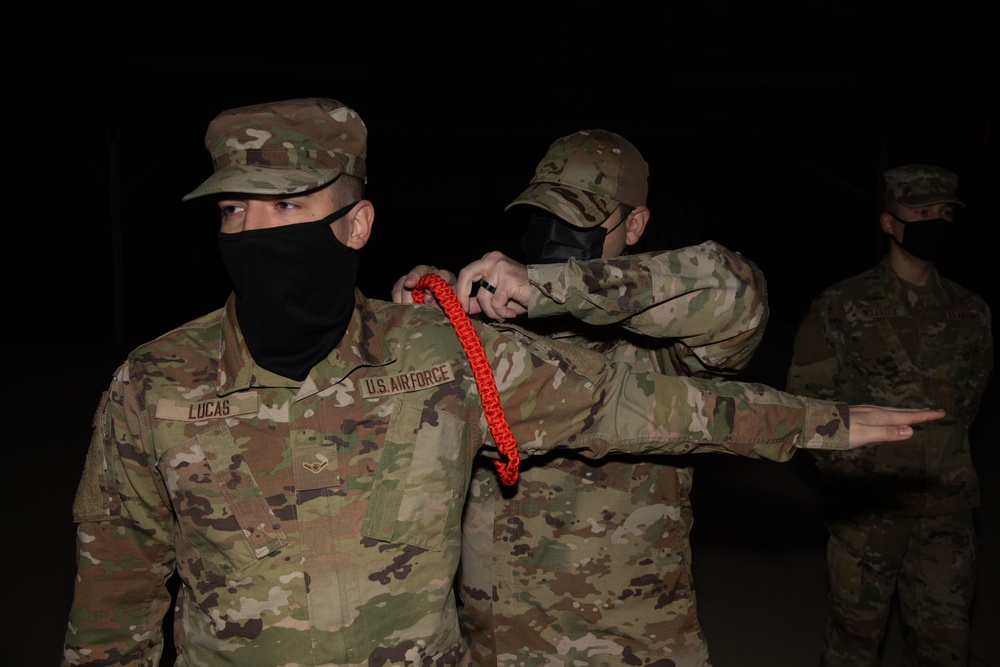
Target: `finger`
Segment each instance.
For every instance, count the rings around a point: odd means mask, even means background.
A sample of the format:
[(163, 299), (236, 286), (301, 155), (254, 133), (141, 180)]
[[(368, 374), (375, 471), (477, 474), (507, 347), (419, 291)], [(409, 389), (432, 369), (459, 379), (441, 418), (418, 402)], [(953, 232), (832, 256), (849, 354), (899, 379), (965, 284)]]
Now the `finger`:
[(901, 441), (912, 437), (913, 433), (913, 428), (908, 425), (902, 425), (898, 426), (889, 426), (879, 427), (881, 434), (878, 438), (882, 441), (887, 442)]
[(896, 425), (920, 423), (937, 420), (945, 416), (945, 410), (930, 408), (899, 408), (865, 405), (857, 405), (850, 408), (853, 422), (858, 422), (873, 425)]
[(523, 265), (501, 255), (496, 265), (496, 278), (493, 282), (499, 292), (494, 295), (493, 304), (497, 314), (507, 319), (514, 318), (521, 314), (526, 313), (529, 296), (529, 286), (526, 269)]
[(906, 423), (911, 424), (924, 423), (930, 421), (934, 421), (943, 418), (946, 414), (944, 410), (936, 409), (924, 409), (913, 412), (906, 420)]
[[(448, 281), (452, 275), (449, 271), (439, 269), (431, 265), (417, 265), (412, 269), (402, 278), (397, 283), (400, 292), (399, 301), (396, 301), (396, 287), (393, 288), (393, 301), (400, 303), (413, 303), (412, 291), (423, 277), (428, 274), (435, 274)], [(424, 295), (423, 303), (427, 305), (433, 305), (437, 303), (431, 292), (427, 291)]]
[(870, 445), (876, 446), (880, 443), (904, 440), (912, 436), (912, 427), (905, 425), (874, 425), (856, 422), (851, 425), (849, 436), (849, 449)]
[(526, 313), (526, 309), (521, 307), (517, 301), (507, 299), (503, 305), (496, 308), (497, 312), (505, 319), (510, 319), (515, 318)]
[(411, 272), (400, 278), (394, 285), (392, 291), (392, 300), (396, 303), (413, 303), (412, 290), (416, 285), (419, 279)]
[(520, 313), (525, 313), (530, 299), (531, 289), (526, 266), (500, 254), (495, 265), (495, 281), (492, 273), (487, 274), (494, 286), (503, 292), (502, 299), (494, 299), (494, 305), (498, 312), (508, 318), (515, 317)]
[(454, 290), (464, 310), (471, 315), (478, 311), (471, 310), (476, 307), (471, 305), (470, 301), (474, 300), (473, 295), (476, 291), (477, 284), (484, 276), (484, 272), (488, 263), (484, 260), (480, 259), (472, 262), (460, 270), (454, 288)]
[(481, 288), (473, 301), (479, 308), (480, 312), (490, 319), (498, 321), (503, 321), (503, 317), (499, 312), (503, 305), (505, 298), (501, 289), (494, 288), (492, 292), (486, 289)]
[(407, 274), (396, 281), (393, 286), (391, 292), (391, 298), (394, 303), (412, 303), (412, 297), (410, 290), (406, 289), (405, 284), (409, 274)]

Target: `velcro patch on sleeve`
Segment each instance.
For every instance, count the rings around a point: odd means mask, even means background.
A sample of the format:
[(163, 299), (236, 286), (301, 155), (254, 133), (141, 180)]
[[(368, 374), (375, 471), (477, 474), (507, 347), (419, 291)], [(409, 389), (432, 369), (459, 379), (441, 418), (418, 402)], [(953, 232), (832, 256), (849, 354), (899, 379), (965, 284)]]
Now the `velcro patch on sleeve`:
[(93, 423), (92, 438), (87, 453), (83, 473), (77, 489), (72, 508), (74, 520), (78, 522), (107, 520), (111, 518), (109, 493), (105, 476), (107, 467), (105, 457), (106, 441), (103, 416), (108, 400), (108, 392), (103, 392)]

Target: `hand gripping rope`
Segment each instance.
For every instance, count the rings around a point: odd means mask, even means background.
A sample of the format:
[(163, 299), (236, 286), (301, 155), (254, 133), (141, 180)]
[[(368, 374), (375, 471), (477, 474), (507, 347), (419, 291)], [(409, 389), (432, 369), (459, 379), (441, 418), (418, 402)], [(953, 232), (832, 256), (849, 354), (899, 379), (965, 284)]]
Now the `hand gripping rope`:
[(423, 303), (425, 287), (431, 292), (446, 314), (455, 330), (470, 362), (480, 394), (487, 422), (499, 451), (506, 456), (507, 461), (494, 461), (501, 481), (506, 486), (512, 486), (518, 477), (519, 456), (515, 440), (503, 412), (493, 374), (484, 349), (468, 317), (447, 282), (436, 274), (425, 274), (411, 292), (414, 303)]

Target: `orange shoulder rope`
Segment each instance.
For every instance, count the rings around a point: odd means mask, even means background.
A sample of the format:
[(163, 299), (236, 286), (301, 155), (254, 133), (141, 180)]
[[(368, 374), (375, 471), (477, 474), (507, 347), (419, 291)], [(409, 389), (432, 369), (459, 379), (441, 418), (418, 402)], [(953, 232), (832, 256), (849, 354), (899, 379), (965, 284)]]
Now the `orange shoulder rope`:
[(414, 303), (423, 303), (425, 287), (431, 292), (450, 320), (467, 355), (478, 386), (487, 422), (499, 451), (507, 457), (507, 461), (494, 461), (500, 480), (505, 486), (513, 485), (518, 476), (519, 456), (515, 440), (503, 412), (493, 374), (483, 347), (468, 317), (447, 282), (436, 274), (425, 274), (411, 292)]

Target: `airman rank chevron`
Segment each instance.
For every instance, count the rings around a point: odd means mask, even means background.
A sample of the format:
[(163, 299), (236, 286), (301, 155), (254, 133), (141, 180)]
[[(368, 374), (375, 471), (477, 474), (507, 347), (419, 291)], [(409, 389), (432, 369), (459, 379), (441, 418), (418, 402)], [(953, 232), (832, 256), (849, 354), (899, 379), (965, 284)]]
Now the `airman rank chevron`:
[(419, 390), (452, 382), (454, 377), (450, 363), (441, 363), (426, 369), (419, 369), (388, 376), (376, 376), (361, 379), (361, 389), (363, 397), (369, 398)]
[(258, 414), (258, 404), (257, 395), (252, 392), (238, 392), (225, 397), (221, 397), (200, 401), (190, 402), (171, 399), (158, 399), (156, 407), (156, 417), (163, 420), (182, 421), (202, 421), (232, 417), (239, 415)]

